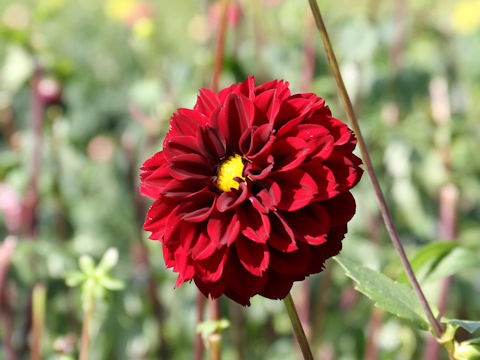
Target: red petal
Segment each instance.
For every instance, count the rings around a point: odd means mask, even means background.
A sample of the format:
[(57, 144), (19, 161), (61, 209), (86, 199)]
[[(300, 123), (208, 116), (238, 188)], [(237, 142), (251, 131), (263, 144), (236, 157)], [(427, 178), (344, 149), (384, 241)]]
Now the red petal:
[[(179, 136), (195, 136), (196, 131), (200, 126), (201, 124), (196, 116), (201, 116), (201, 114), (190, 109), (190, 113), (182, 111), (187, 109), (178, 109), (178, 114), (173, 115), (170, 121), (169, 130), (167, 135), (164, 141), (168, 141), (169, 138)], [(196, 114), (193, 117), (186, 114), (192, 115), (192, 113)]]
[[(231, 294), (233, 299), (239, 297), (243, 299), (248, 299), (261, 291), (267, 282), (268, 278), (268, 270), (263, 272), (262, 276), (254, 276), (251, 272), (247, 271), (243, 265), (239, 262), (237, 251), (230, 251), (226, 265), (224, 275), (230, 291), (226, 292), (229, 297)], [(234, 294), (230, 293), (231, 290)]]
[(256, 197), (266, 211), (270, 210), (274, 210), (280, 201), (281, 199), (281, 190), (279, 185), (275, 182), (269, 179), (267, 179), (262, 182), (257, 183), (264, 188), (259, 191)]
[(268, 281), (263, 289), (259, 294), (263, 296), (274, 300), (278, 299), (282, 299), (286, 297), (290, 291), (292, 287), (294, 281), (303, 280), (305, 276), (297, 276), (281, 274), (271, 269), (270, 268)]
[(150, 208), (147, 213), (144, 229), (146, 231), (151, 231), (152, 233), (149, 239), (155, 240), (159, 240), (163, 237), (168, 220), (169, 215), (176, 210), (176, 202), (173, 201), (167, 198), (160, 198), (154, 202)]
[(309, 151), (309, 147), (305, 141), (299, 138), (291, 137), (286, 137), (288, 138), (281, 139), (277, 141), (272, 145), (270, 153), (272, 154), (275, 160), (274, 170), (279, 171), (286, 171), (295, 168), (302, 163), (305, 159)]
[(211, 256), (217, 247), (210, 238), (205, 230), (200, 233), (196, 242), (191, 249), (191, 256), (193, 260), (203, 260)]
[(192, 196), (198, 192), (203, 190), (205, 188), (205, 184), (200, 181), (196, 180), (186, 180), (180, 181), (176, 179), (173, 179), (167, 183), (163, 189), (162, 194), (163, 196), (181, 198), (188, 197)]
[(184, 200), (178, 208), (176, 214), (186, 221), (193, 222), (199, 222), (203, 221), (209, 217), (213, 210), (215, 206), (215, 201), (216, 195), (209, 190), (205, 190), (200, 192), (189, 198)]
[(271, 251), (270, 258), (270, 267), (277, 272), (282, 274), (301, 275), (307, 274), (309, 269), (312, 258), (310, 247), (299, 242), (299, 249), (295, 251), (287, 253), (274, 250)]
[(196, 105), (195, 105), (194, 109), (204, 114), (208, 117), (220, 106), (220, 102), (216, 93), (208, 89), (200, 89), (199, 94)]
[(179, 273), (179, 277), (177, 280), (175, 287), (176, 288), (181, 285), (184, 281), (188, 281), (192, 279), (195, 273), (194, 267), (192, 265), (184, 250), (179, 247), (174, 254), (175, 262), (174, 271)]
[(320, 98), (313, 94), (297, 94), (290, 97), (283, 102), (281, 108), (277, 117), (275, 120), (275, 128), (280, 129), (284, 124), (293, 119), (297, 118), (301, 118), (310, 114), (314, 110), (323, 108), (325, 103), (324, 99)]
[(179, 227), (177, 234), (182, 247), (185, 251), (186, 254), (190, 255), (192, 246), (197, 240), (200, 234), (203, 229), (201, 224), (194, 223), (190, 222), (183, 221)]
[(275, 173), (272, 177), (278, 184), (280, 186), (282, 193), (282, 197), (280, 202), (277, 207), (282, 210), (293, 211), (297, 210), (305, 206), (312, 201), (317, 191), (317, 186), (313, 178), (309, 174), (302, 170), (298, 169), (294, 169), (284, 172)]
[(192, 120), (201, 127), (205, 126), (208, 122), (209, 118), (200, 112), (195, 110), (184, 108), (180, 108), (177, 110), (179, 115), (185, 116), (191, 119)]
[(201, 145), (208, 155), (210, 157), (217, 160), (225, 157), (226, 152), (225, 137), (215, 129), (207, 125), (202, 129), (201, 134), (199, 138)]
[[(327, 127), (330, 131), (330, 132), (334, 137), (336, 146), (345, 144), (350, 141), (352, 136), (352, 132), (346, 124), (337, 119), (330, 116), (321, 116), (315, 115), (312, 120), (315, 121), (320, 121), (322, 125)], [(320, 118), (322, 120), (316, 120)]]
[(217, 282), (211, 283), (206, 283), (201, 280), (198, 276), (194, 276), (194, 281), (198, 288), (206, 297), (210, 297), (214, 299), (219, 297), (225, 292), (226, 286), (226, 282), (221, 279)]
[(239, 140), (244, 131), (251, 125), (253, 119), (254, 111), (253, 105), (250, 100), (242, 95), (237, 95), (231, 92), (227, 98), (224, 105), (217, 116), (212, 119), (212, 126), (225, 136), (227, 146), (230, 151), (239, 152)]
[(185, 154), (176, 156), (174, 158), (170, 159), (168, 167), (171, 175), (175, 178), (179, 180), (196, 179), (209, 179), (213, 176), (214, 172), (210, 166), (208, 162), (203, 156), (196, 154)]
[(258, 96), (263, 92), (268, 90), (275, 89), (277, 90), (277, 95), (280, 100), (283, 101), (289, 97), (290, 96), (289, 83), (282, 80), (272, 80), (255, 88), (255, 95)]
[(312, 245), (320, 245), (327, 241), (327, 235), (330, 229), (330, 220), (327, 212), (323, 208), (322, 206), (317, 203), (312, 203), (309, 207), (295, 212), (283, 213), (284, 216), (290, 227), (294, 232), (296, 239)]
[[(204, 151), (201, 145), (198, 140), (198, 136), (175, 136), (170, 138), (164, 142), (163, 147), (165, 153), (167, 158), (171, 159), (179, 155), (196, 154), (202, 154)], [(197, 130), (197, 134), (199, 133)]]
[(263, 163), (257, 159), (252, 163), (246, 162), (244, 170), (244, 174), (252, 180), (257, 181), (265, 179), (271, 172), (273, 168), (274, 164), (274, 159), (272, 155), (268, 155), (268, 156)]
[(223, 192), (217, 199), (217, 206), (218, 211), (223, 212), (234, 208), (246, 200), (248, 193), (247, 185), (243, 182), (239, 184), (239, 190), (233, 189), (228, 192)]
[(339, 193), (339, 186), (332, 170), (325, 165), (321, 160), (316, 159), (301, 165), (301, 169), (306, 171), (315, 180), (317, 188), (317, 193), (315, 197), (315, 201), (320, 201), (325, 200), (331, 198), (335, 196)]
[(338, 254), (342, 247), (342, 240), (347, 230), (346, 224), (341, 226), (332, 228), (329, 233), (327, 242), (319, 246), (311, 246), (310, 249), (312, 254), (312, 258), (316, 261), (312, 261), (310, 268), (308, 272), (312, 274), (317, 273), (322, 271), (324, 267), (324, 262), (329, 258)]
[(225, 246), (221, 248), (216, 250), (212, 255), (207, 258), (202, 260), (198, 260), (194, 262), (194, 266), (196, 271), (196, 275), (200, 278), (199, 279), (206, 283), (210, 283), (218, 281), (221, 277), (224, 269), (225, 262), (227, 258), (229, 247)]
[[(254, 100), (254, 104), (257, 112), (264, 114), (264, 116), (260, 117), (256, 114), (255, 120), (264, 118), (271, 124), (273, 124), (274, 120), (278, 113), (280, 108), (281, 102), (277, 95), (277, 89), (271, 89), (263, 92), (256, 96)], [(264, 122), (260, 123), (253, 123), (256, 125), (260, 125)]]
[(262, 243), (266, 243), (269, 236), (270, 230), (270, 223), (267, 215), (262, 213), (256, 209), (250, 204), (247, 202), (236, 208), (236, 212), (240, 223), (242, 234), (251, 240), (255, 242)]
[(165, 186), (172, 180), (172, 178), (166, 166), (163, 166), (150, 173), (146, 172), (141, 175), (141, 181), (140, 190), (141, 194), (155, 199), (159, 198), (161, 195)]
[(310, 124), (300, 124), (290, 128), (288, 131), (283, 131), (287, 126), (282, 127), (277, 134), (277, 137), (293, 137), (303, 139), (308, 145), (308, 152), (311, 157), (323, 160), (327, 159), (330, 155), (334, 146), (334, 139), (329, 130), (322, 125)]
[(339, 192), (343, 192), (351, 188), (356, 185), (361, 178), (363, 170), (357, 166), (361, 164), (361, 160), (353, 154), (344, 155), (338, 151), (334, 150), (331, 155), (324, 163), (327, 166), (331, 169), (339, 186), (338, 189)]
[(235, 248), (240, 262), (244, 268), (254, 276), (261, 276), (264, 271), (268, 268), (270, 256), (268, 247), (265, 243), (260, 244), (250, 240), (244, 237), (240, 236), (235, 242)]
[(322, 205), (328, 213), (330, 220), (331, 226), (337, 226), (346, 224), (352, 218), (355, 213), (356, 206), (355, 201), (353, 196), (349, 191), (344, 193), (340, 194), (333, 198), (322, 202)]
[(247, 97), (250, 99), (254, 99), (254, 91), (255, 87), (254, 82), (254, 76), (249, 76), (245, 81), (239, 84), (238, 88), (238, 92)]
[(141, 170), (148, 174), (152, 172), (156, 169), (161, 166), (165, 163), (165, 160), (164, 155), (162, 151), (158, 151), (160, 152), (155, 153), (152, 157), (145, 161), (141, 168)]
[(155, 199), (159, 198), (164, 186), (172, 179), (166, 167), (166, 162), (164, 154), (162, 151), (158, 152), (146, 161), (141, 168), (142, 172), (140, 176), (141, 181), (140, 190), (141, 194)]
[(295, 239), (294, 233), (284, 218), (280, 213), (276, 212), (272, 212), (270, 215), (271, 231), (269, 239), (268, 244), (273, 248), (283, 252), (290, 252), (294, 251), (298, 249)]
[(240, 223), (235, 212), (231, 211), (220, 213), (215, 211), (211, 216), (208, 221), (207, 229), (209, 238), (211, 239), (211, 241), (215, 246), (220, 247), (226, 245), (230, 246), (232, 242), (236, 239), (239, 233), (240, 227)]

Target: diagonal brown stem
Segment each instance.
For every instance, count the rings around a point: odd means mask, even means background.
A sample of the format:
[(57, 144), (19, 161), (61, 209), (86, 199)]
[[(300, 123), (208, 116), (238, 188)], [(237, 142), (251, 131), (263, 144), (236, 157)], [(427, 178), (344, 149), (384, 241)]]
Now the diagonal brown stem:
[(376, 196), (379, 204), (381, 214), (393, 244), (399, 255), (404, 268), (416, 295), (419, 300), (431, 326), (437, 338), (441, 336), (442, 332), (442, 328), (439, 322), (435, 318), (415, 275), (409, 262), (402, 245), (384, 196), (379, 184), (369, 153), (354, 112), (352, 104), (344, 84), (335, 55), (316, 0), (308, 0), (318, 29), (320, 33), (331, 70), (335, 79), (341, 96), (345, 106), (347, 115), (357, 137), (359, 146), (366, 169), (371, 181)]
[(291, 294), (289, 293), (283, 300), (286, 308), (297, 340), (302, 353), (305, 360), (313, 360), (313, 356), (304, 331), (294, 304)]

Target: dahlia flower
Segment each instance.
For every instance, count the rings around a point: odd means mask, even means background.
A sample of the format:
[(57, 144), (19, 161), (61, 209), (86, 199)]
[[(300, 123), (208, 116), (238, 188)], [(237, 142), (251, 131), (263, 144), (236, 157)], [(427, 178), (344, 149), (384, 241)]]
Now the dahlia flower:
[(202, 88), (194, 109), (179, 109), (172, 117), (162, 150), (146, 161), (141, 169), (141, 193), (155, 200), (148, 212), (144, 229), (151, 232), (150, 239), (161, 241), (166, 266), (179, 274), (175, 288), (184, 282), (193, 280), (203, 294), (215, 298), (224, 295), (243, 305), (249, 305), (251, 297), (257, 294), (273, 299), (282, 299), (288, 294), (294, 282), (302, 280), (307, 276), (322, 271), (325, 260), (339, 253), (347, 227), (347, 223), (355, 213), (355, 202), (349, 190), (361, 179), (361, 160), (352, 153), (356, 144), (354, 134), (345, 124), (333, 117), (324, 100), (312, 93), (291, 95), (287, 82), (275, 80), (255, 87), (253, 76), (242, 82), (217, 92)]

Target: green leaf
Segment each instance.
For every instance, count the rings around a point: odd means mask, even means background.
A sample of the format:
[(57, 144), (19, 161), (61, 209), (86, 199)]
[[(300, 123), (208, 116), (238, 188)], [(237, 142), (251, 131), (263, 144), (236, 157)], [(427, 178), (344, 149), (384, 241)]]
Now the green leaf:
[(115, 291), (116, 290), (120, 290), (124, 288), (124, 285), (123, 281), (119, 280), (107, 275), (104, 275), (100, 280), (100, 284), (105, 288), (109, 290)]
[(78, 271), (74, 271), (66, 274), (65, 279), (66, 284), (71, 287), (75, 287), (79, 285), (86, 280), (87, 276), (83, 273)]
[(231, 325), (230, 324), (229, 320), (225, 319), (221, 319), (217, 321), (205, 321), (197, 324), (196, 331), (201, 334), (203, 338), (206, 338), (211, 334), (216, 331), (220, 331), (225, 329), (229, 327)]
[[(411, 261), (411, 265), (415, 273), (417, 273), (423, 267), (428, 264), (430, 264), (429, 272), (436, 263), (458, 246), (458, 243), (454, 242), (434, 242), (436, 243), (429, 244), (425, 246), (419, 250)], [(408, 283), (408, 279), (404, 271), (397, 280), (399, 282)]]
[(424, 280), (426, 283), (427, 281), (431, 282), (450, 276), (459, 272), (463, 270), (473, 268), (480, 267), (480, 256), (476, 253), (469, 249), (461, 247), (458, 247), (454, 249), (444, 257), (436, 264), (432, 268), (426, 276)]
[(82, 255), (79, 259), (79, 266), (82, 271), (86, 274), (91, 274), (93, 273), (95, 269), (95, 265), (93, 260), (90, 256), (86, 255)]
[(356, 289), (373, 301), (377, 306), (399, 317), (403, 318), (412, 322), (424, 330), (431, 329), (422, 308), (412, 289), (407, 285), (396, 282), (384, 275), (371, 269), (365, 267), (357, 263), (342, 256), (338, 256), (334, 258), (346, 271), (346, 275), (356, 282)]
[(472, 333), (479, 329), (480, 329), (480, 321), (476, 321), (464, 320), (454, 319), (442, 318), (442, 322), (444, 322), (457, 325), (461, 327), (470, 333)]
[(117, 264), (119, 256), (118, 250), (115, 248), (109, 248), (105, 253), (100, 261), (98, 266), (97, 268), (105, 272), (109, 271), (110, 270)]

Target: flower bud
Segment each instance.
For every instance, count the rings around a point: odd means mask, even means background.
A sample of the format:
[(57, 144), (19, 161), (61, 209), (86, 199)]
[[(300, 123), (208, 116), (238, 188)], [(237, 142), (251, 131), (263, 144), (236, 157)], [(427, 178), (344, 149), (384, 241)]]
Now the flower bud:
[(477, 341), (477, 343), (473, 343), (469, 341), (465, 341), (467, 342), (456, 343), (455, 345), (454, 358), (456, 360), (479, 360), (480, 358), (480, 345)]

